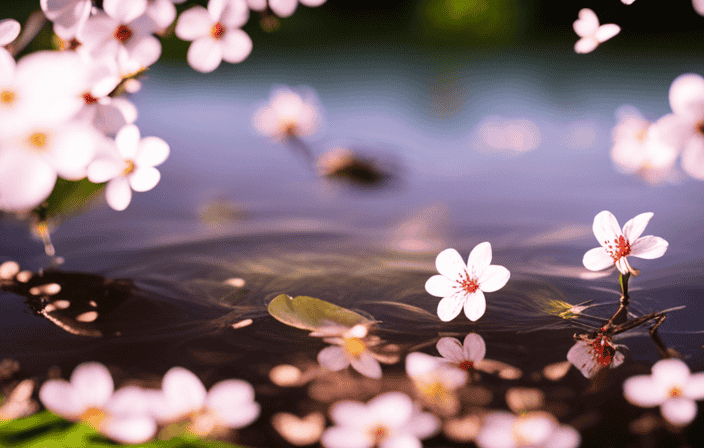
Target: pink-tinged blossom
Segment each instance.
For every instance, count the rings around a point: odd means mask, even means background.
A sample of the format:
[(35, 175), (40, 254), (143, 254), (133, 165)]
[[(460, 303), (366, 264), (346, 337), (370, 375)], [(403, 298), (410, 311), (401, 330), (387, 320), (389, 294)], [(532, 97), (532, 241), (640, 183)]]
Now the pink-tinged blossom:
[(380, 342), (376, 339), (367, 337), (368, 327), (360, 324), (350, 328), (340, 328), (336, 327), (324, 328), (310, 334), (312, 335), (325, 337), (324, 341), (334, 345), (325, 348), (319, 352), (317, 358), (320, 365), (329, 370), (338, 371), (346, 368), (351, 365), (358, 373), (371, 378), (381, 378), (382, 372), (379, 360), (386, 361), (386, 357), (379, 356), (369, 349)]
[(247, 0), (247, 3), (250, 9), (258, 11), (264, 11), (268, 5), (271, 11), (279, 17), (284, 18), (291, 16), (296, 10), (298, 3), (310, 7), (316, 7), (321, 5), (327, 1), (325, 0), (251, 0)]
[(0, 47), (4, 46), (12, 42), (19, 36), (21, 29), (20, 23), (13, 19), (2, 19), (0, 22)]
[(566, 425), (560, 425), (551, 414), (544, 412), (532, 412), (518, 416), (505, 412), (494, 412), (485, 418), (484, 423), (475, 440), (478, 448), (518, 448), (522, 447), (541, 448), (577, 448), (581, 442), (581, 435), (573, 428)]
[(335, 426), (328, 428), (322, 435), (321, 443), (326, 448), (369, 448), (373, 447), (386, 448), (422, 448), (421, 440), (430, 437), (438, 432), (440, 424), (439, 420), (432, 414), (419, 411), (408, 396), (400, 392), (388, 392), (374, 398), (365, 404), (360, 402), (352, 401), (344, 401), (336, 403), (330, 408), (330, 415)]
[(704, 373), (691, 374), (689, 369), (685, 363), (678, 359), (665, 359), (654, 364), (652, 368), (652, 375), (638, 375), (627, 379), (624, 383), (624, 395), (628, 401), (635, 405), (643, 407), (651, 407), (660, 406), (661, 415), (670, 423), (677, 426), (685, 426), (693, 421), (697, 413), (697, 406), (695, 401), (704, 399)]
[(600, 25), (598, 18), (592, 9), (584, 8), (579, 11), (578, 18), (573, 24), (573, 29), (580, 38), (575, 45), (574, 49), (576, 53), (588, 53), (596, 49), (598, 45), (612, 38), (620, 32), (620, 27), (615, 24), (606, 24)]
[(613, 343), (610, 337), (603, 334), (598, 334), (595, 339), (591, 339), (583, 336), (581, 340), (577, 341), (573, 347), (568, 351), (567, 360), (579, 370), (587, 378), (593, 378), (602, 368), (615, 368), (622, 364), (625, 358), (623, 351), (625, 346)]
[(463, 345), (458, 340), (450, 337), (441, 338), (436, 344), (436, 348), (446, 362), (467, 371), (474, 369), (477, 363), (484, 359), (486, 352), (486, 346), (482, 337), (478, 334), (474, 333), (470, 333), (464, 339)]
[(82, 27), (87, 21), (91, 11), (92, 3), (90, 0), (40, 0), (40, 6), (47, 19), (53, 22), (53, 30), (63, 41), (69, 41), (74, 38)]
[(246, 59), (252, 50), (252, 42), (250, 37), (239, 28), (247, 22), (249, 15), (249, 10), (244, 0), (209, 0), (207, 9), (200, 6), (195, 6), (185, 11), (179, 16), (175, 30), (176, 35), (183, 40), (192, 41), (187, 54), (187, 61), (194, 70), (205, 73), (214, 71), (220, 64), (222, 60), (229, 63), (239, 63)]
[(488, 241), (476, 246), (470, 254), (466, 265), (459, 254), (455, 249), (446, 249), (439, 254), (436, 259), (436, 267), (440, 275), (436, 275), (427, 280), (425, 288), (428, 293), (434, 296), (443, 298), (438, 305), (437, 311), (439, 318), (443, 321), (450, 321), (459, 315), (463, 307), (466, 316), (472, 321), (478, 320), (484, 313), (486, 309), (486, 303), (484, 292), (493, 292), (502, 288), (509, 281), (510, 273), (505, 267), (497, 265), (491, 265), (492, 255), (491, 245)]
[(608, 211), (602, 211), (594, 217), (593, 231), (601, 247), (592, 249), (584, 254), (583, 263), (586, 268), (593, 271), (598, 271), (615, 266), (622, 275), (629, 273), (636, 275), (640, 272), (630, 266), (627, 257), (632, 256), (647, 259), (659, 258), (667, 251), (668, 243), (664, 239), (650, 235), (646, 236), (641, 236), (645, 228), (652, 217), (654, 213), (643, 213), (628, 221), (621, 230), (614, 215)]
[(321, 117), (314, 93), (310, 89), (300, 88), (295, 91), (284, 87), (273, 90), (270, 96), (269, 103), (257, 109), (253, 116), (253, 124), (256, 130), (261, 134), (269, 137), (276, 141), (280, 141), (290, 138), (298, 138), (312, 136), (320, 127)]

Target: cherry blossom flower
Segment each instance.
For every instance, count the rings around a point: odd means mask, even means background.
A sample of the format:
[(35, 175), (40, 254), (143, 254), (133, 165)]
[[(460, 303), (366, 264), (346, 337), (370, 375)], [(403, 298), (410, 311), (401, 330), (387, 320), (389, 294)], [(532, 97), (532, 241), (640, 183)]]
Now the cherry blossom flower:
[(220, 64), (222, 60), (231, 63), (239, 63), (246, 59), (252, 50), (252, 42), (250, 37), (239, 28), (247, 22), (249, 15), (249, 11), (244, 0), (209, 0), (207, 10), (201, 6), (195, 6), (180, 14), (174, 33), (182, 40), (193, 41), (188, 50), (187, 61), (192, 68), (200, 72), (206, 73), (214, 71)]
[(92, 3), (90, 0), (40, 0), (40, 4), (42, 11), (49, 20), (53, 22), (53, 30), (63, 41), (69, 41), (75, 37), (79, 30), (87, 21), (91, 11)]
[(394, 391), (382, 394), (374, 398), (365, 404), (354, 401), (344, 401), (336, 403), (330, 408), (330, 414), (335, 426), (327, 429), (322, 436), (321, 443), (326, 448), (341, 448), (345, 447), (370, 448), (376, 446), (383, 448), (403, 447), (408, 448), (419, 448), (423, 446), (420, 440), (430, 437), (439, 431), (440, 422), (434, 415), (418, 411), (409, 397), (403, 393)]
[(634, 3), (635, 0), (621, 0), (623, 4), (630, 5), (633, 3)]
[(146, 11), (146, 16), (154, 22), (157, 28), (157, 30), (162, 31), (169, 27), (173, 23), (176, 18), (177, 12), (174, 3), (182, 3), (186, 0), (148, 0), (148, 3)]
[(509, 281), (510, 273), (505, 267), (497, 265), (490, 265), (492, 257), (491, 245), (488, 241), (476, 246), (471, 252), (466, 266), (458, 252), (454, 249), (446, 249), (439, 254), (436, 259), (436, 267), (440, 275), (433, 276), (425, 283), (425, 288), (428, 293), (434, 296), (443, 298), (438, 305), (437, 314), (442, 321), (450, 321), (458, 316), (463, 307), (466, 316), (472, 321), (476, 321), (484, 314), (486, 307), (484, 292), (493, 292), (502, 288)]
[[(44, 383), (39, 392), (40, 400), (51, 412), (73, 421), (81, 420), (119, 443), (141, 443), (153, 438), (157, 428), (155, 420), (144, 412), (147, 408), (141, 402), (143, 397), (132, 394), (129, 398), (129, 403), (125, 402), (126, 397), (119, 391), (113, 394), (114, 386), (112, 378), (106, 367), (99, 363), (89, 362), (77, 366), (72, 373), (70, 382), (63, 380), (51, 380)], [(121, 401), (120, 412), (110, 401), (114, 399)]]
[(2, 19), (0, 22), (0, 48), (12, 42), (19, 36), (21, 29), (20, 23), (13, 19)]
[(115, 138), (116, 150), (111, 157), (100, 156), (88, 166), (87, 176), (91, 182), (100, 183), (108, 181), (106, 192), (106, 199), (111, 208), (120, 211), (125, 209), (131, 201), (132, 191), (143, 192), (151, 190), (160, 181), (160, 173), (155, 167), (165, 161), (169, 154), (169, 145), (158, 137), (148, 137), (141, 139), (139, 129), (134, 125), (127, 125), (118, 132)]
[(693, 7), (697, 14), (704, 16), (704, 0), (692, 0)]
[(272, 91), (268, 105), (260, 107), (253, 115), (253, 125), (258, 132), (277, 141), (293, 138), (307, 137), (314, 134), (319, 129), (321, 118), (315, 97), (311, 89), (299, 88), (297, 92), (283, 86)]
[(455, 367), (439, 358), (420, 352), (412, 352), (407, 355), (405, 362), (406, 373), (413, 381), (417, 392), (425, 402), (432, 406), (442, 413), (452, 415), (459, 410), (460, 404), (455, 391), (469, 380), (467, 371)]
[(573, 428), (566, 425), (560, 425), (551, 414), (544, 412), (531, 412), (518, 416), (505, 412), (494, 412), (485, 418), (484, 423), (475, 440), (479, 448), (510, 448), (527, 447), (538, 448), (542, 447), (549, 448), (577, 448), (581, 442), (581, 435)]
[(166, 423), (175, 422), (189, 417), (191, 421), (190, 431), (198, 435), (207, 435), (218, 427), (239, 428), (249, 425), (259, 417), (260, 407), (258, 403), (254, 401), (254, 390), (250, 384), (242, 380), (224, 380), (214, 384), (208, 392), (197, 376), (185, 368), (179, 367), (173, 367), (164, 375), (161, 391), (151, 399), (152, 413), (159, 422)]
[(327, 1), (325, 0), (267, 0), (247, 0), (247, 3), (250, 9), (258, 11), (262, 11), (266, 9), (267, 3), (272, 12), (282, 18), (290, 17), (295, 11), (299, 2), (304, 5), (310, 7), (316, 7), (321, 5)]
[(625, 358), (622, 351), (626, 347), (622, 345), (614, 344), (608, 336), (600, 332), (596, 338), (592, 339), (582, 336), (581, 340), (577, 341), (567, 354), (567, 359), (571, 363), (587, 378), (591, 378), (597, 374), (603, 367), (615, 368), (622, 364)]
[(518, 153), (528, 152), (533, 150), (540, 146), (541, 140), (541, 134), (539, 129), (532, 121), (525, 119), (508, 120), (498, 116), (489, 116), (484, 119), (477, 132), (477, 136), (479, 140), (479, 149), (489, 151), (508, 151)]
[(580, 38), (575, 45), (574, 49), (576, 53), (588, 53), (596, 49), (599, 44), (604, 42), (617, 35), (620, 31), (620, 27), (615, 24), (607, 24), (599, 25), (599, 21), (596, 15), (591, 9), (583, 8), (578, 13), (578, 19), (573, 24), (573, 29)]
[(460, 368), (466, 371), (474, 369), (475, 365), (485, 358), (486, 346), (484, 340), (479, 334), (473, 333), (469, 333), (464, 339), (463, 345), (459, 343), (459, 340), (449, 337), (442, 338), (437, 342), (436, 347), (438, 351), (447, 362)]
[(676, 426), (685, 426), (693, 421), (697, 413), (697, 406), (695, 401), (704, 399), (704, 373), (691, 374), (687, 365), (679, 359), (663, 359), (654, 364), (652, 368), (652, 375), (638, 375), (627, 379), (624, 383), (624, 395), (628, 401), (637, 406), (646, 407), (660, 406), (661, 414), (667, 421)]
[(610, 211), (602, 211), (594, 217), (593, 232), (602, 247), (592, 249), (584, 254), (583, 263), (586, 268), (593, 271), (599, 271), (614, 265), (622, 275), (629, 273), (633, 275), (638, 275), (639, 271), (631, 267), (627, 259), (628, 255), (646, 259), (660, 258), (667, 251), (668, 243), (664, 239), (650, 235), (640, 237), (654, 213), (643, 213), (628, 221), (621, 230), (616, 219)]
[(339, 371), (351, 365), (354, 369), (363, 375), (372, 378), (381, 378), (382, 372), (379, 360), (386, 362), (394, 362), (394, 359), (390, 360), (388, 358), (375, 353), (369, 348), (380, 343), (378, 339), (367, 337), (368, 327), (364, 325), (357, 325), (351, 328), (340, 328), (336, 327), (324, 328), (310, 334), (314, 336), (323, 336), (325, 341), (334, 345), (323, 349), (318, 355), (318, 362), (328, 370)]

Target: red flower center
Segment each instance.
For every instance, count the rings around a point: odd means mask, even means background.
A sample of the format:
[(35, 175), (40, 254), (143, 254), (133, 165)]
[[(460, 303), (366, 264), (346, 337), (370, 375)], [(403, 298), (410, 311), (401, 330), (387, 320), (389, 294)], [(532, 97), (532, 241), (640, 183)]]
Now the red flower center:
[(218, 21), (213, 27), (211, 31), (212, 36), (216, 39), (220, 39), (225, 32), (225, 29), (223, 25), (219, 22)]
[(85, 93), (83, 96), (84, 100), (87, 105), (91, 105), (97, 102), (98, 100), (89, 93)]
[(131, 30), (126, 26), (125, 25), (121, 25), (115, 30), (114, 35), (114, 37), (122, 43), (124, 44), (125, 43), (131, 38), (133, 34)]
[(464, 276), (459, 283), (461, 288), (467, 292), (468, 293), (473, 293), (479, 288), (478, 281), (475, 279), (470, 279), (468, 275), (465, 272)]
[(612, 241), (614, 242), (605, 241), (604, 243), (608, 252), (614, 261), (615, 262), (622, 258), (627, 256), (631, 253), (631, 249), (630, 242), (622, 235)]
[(593, 352), (596, 356), (596, 361), (603, 367), (609, 366), (612, 362), (616, 351), (606, 335), (600, 334), (599, 333), (592, 343)]
[(460, 363), (458, 367), (463, 370), (468, 371), (474, 368), (473, 362), (471, 361), (462, 361), (464, 362)]

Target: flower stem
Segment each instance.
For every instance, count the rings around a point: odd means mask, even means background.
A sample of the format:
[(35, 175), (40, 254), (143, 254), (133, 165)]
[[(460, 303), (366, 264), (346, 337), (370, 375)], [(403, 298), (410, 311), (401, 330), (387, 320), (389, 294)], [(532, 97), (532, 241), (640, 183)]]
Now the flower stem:
[(621, 287), (622, 293), (620, 300), (620, 305), (616, 313), (612, 317), (609, 321), (609, 324), (613, 324), (618, 325), (623, 323), (628, 320), (628, 307), (630, 298), (628, 292), (628, 285), (629, 279), (631, 274), (629, 273), (619, 275), (619, 282)]

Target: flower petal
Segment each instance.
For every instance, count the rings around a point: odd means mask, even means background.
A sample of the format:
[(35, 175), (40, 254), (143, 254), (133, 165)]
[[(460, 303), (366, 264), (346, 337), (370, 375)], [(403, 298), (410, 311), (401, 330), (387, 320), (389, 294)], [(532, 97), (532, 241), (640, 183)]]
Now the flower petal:
[(581, 436), (579, 432), (570, 426), (562, 425), (554, 430), (544, 445), (544, 448), (577, 448), (581, 443)]
[(667, 398), (666, 389), (653, 379), (652, 375), (637, 375), (627, 379), (623, 385), (625, 398), (631, 403), (637, 406), (644, 407), (653, 407), (662, 404)]
[(123, 127), (117, 134), (115, 138), (115, 143), (120, 154), (123, 158), (132, 160), (136, 156), (140, 140), (140, 133), (138, 127), (135, 125), (131, 124)]
[(575, 52), (579, 54), (583, 54), (590, 53), (598, 47), (598, 41), (594, 37), (590, 36), (586, 36), (578, 40), (575, 44), (574, 48)]
[(373, 442), (367, 435), (356, 428), (351, 428), (339, 426), (335, 426), (327, 429), (321, 436), (321, 444), (326, 448), (370, 448), (373, 446)]
[(463, 351), (462, 345), (460, 343), (456, 338), (448, 337), (443, 337), (436, 343), (436, 348), (441, 355), (447, 360), (454, 363), (460, 363), (466, 360)]
[(456, 249), (449, 248), (444, 250), (437, 255), (435, 264), (437, 271), (442, 275), (448, 278), (448, 279), (457, 281), (464, 277), (467, 272), (467, 267)]
[(452, 320), (459, 315), (465, 302), (467, 295), (464, 291), (458, 291), (452, 295), (444, 298), (439, 302), (437, 310), (438, 317), (443, 321), (447, 322)]
[(573, 347), (568, 351), (567, 358), (586, 378), (592, 378), (601, 368), (600, 364), (597, 363), (595, 357), (592, 353), (590, 344), (584, 341), (577, 341)]
[(486, 302), (484, 294), (482, 290), (478, 290), (473, 293), (466, 295), (464, 306), (464, 312), (467, 317), (473, 322), (477, 320), (482, 317), (485, 312), (486, 308)]
[(354, 428), (359, 427), (363, 427), (370, 419), (366, 405), (360, 402), (347, 400), (335, 403), (330, 410), (330, 415), (333, 422), (337, 425)]
[(682, 158), (681, 162), (682, 168), (687, 174), (699, 180), (704, 180), (704, 138), (700, 135), (694, 135), (687, 140), (682, 154)]
[(480, 290), (486, 292), (494, 292), (506, 285), (510, 277), (510, 273), (508, 269), (502, 266), (496, 265), (489, 265), (478, 278), (478, 282)]
[(114, 392), (105, 407), (110, 414), (117, 415), (149, 415), (150, 411), (149, 395), (145, 393), (145, 390), (136, 386), (125, 386)]
[(599, 271), (610, 267), (614, 265), (614, 261), (613, 260), (603, 247), (599, 247), (590, 250), (586, 252), (583, 258), (583, 265), (588, 269), (592, 271)]
[(132, 193), (128, 180), (125, 178), (120, 176), (113, 179), (108, 182), (105, 193), (107, 204), (113, 209), (117, 211), (125, 210), (131, 201)]
[(406, 426), (408, 432), (420, 439), (426, 439), (436, 434), (440, 427), (440, 421), (436, 416), (428, 412), (414, 412), (410, 418)]
[(603, 246), (605, 246), (606, 242), (610, 242), (622, 235), (620, 227), (614, 215), (608, 211), (602, 211), (595, 216), (593, 224), (593, 231), (598, 242)]
[(624, 225), (623, 230), (623, 234), (626, 239), (627, 240), (632, 243), (636, 241), (642, 234), (650, 219), (655, 215), (651, 212), (647, 212), (638, 215), (630, 220)]
[(469, 255), (467, 265), (467, 270), (471, 275), (472, 278), (479, 278), (490, 265), (492, 258), (492, 253), (491, 244), (488, 242), (483, 242), (474, 247)]
[(410, 434), (398, 434), (398, 433), (389, 437), (382, 442), (379, 446), (379, 448), (422, 448), (422, 444), (419, 439)]
[(63, 380), (51, 380), (45, 382), (42, 386), (39, 392), (39, 397), (42, 403), (48, 410), (69, 420), (78, 420), (85, 411), (87, 406), (77, 397), (71, 384)]
[(704, 116), (704, 78), (697, 74), (687, 73), (679, 76), (672, 82), (669, 92), (669, 100), (672, 110), (675, 114), (692, 121), (696, 121), (701, 120)]
[(272, 11), (279, 17), (284, 18), (291, 16), (294, 12), (297, 6), (298, 0), (269, 0), (269, 6)]
[(602, 43), (608, 40), (617, 35), (620, 31), (620, 27), (615, 24), (605, 24), (600, 26), (594, 34), (594, 36), (599, 43)]
[(405, 363), (405, 369), (408, 376), (413, 377), (419, 377), (427, 374), (442, 366), (442, 362), (439, 358), (420, 352), (411, 352), (406, 356)]
[(151, 416), (113, 416), (111, 415), (102, 421), (100, 427), (100, 432), (116, 442), (123, 444), (136, 444), (145, 442), (151, 439), (156, 434), (157, 426), (156, 422)]
[(187, 60), (190, 66), (195, 70), (204, 73), (208, 73), (214, 71), (220, 64), (222, 60), (222, 48), (220, 42), (211, 37), (207, 36), (196, 39), (192, 42), (187, 53)]
[(690, 376), (690, 371), (688, 366), (682, 360), (674, 358), (660, 360), (652, 366), (652, 376), (655, 381), (667, 388), (668, 388), (674, 385), (681, 387), (686, 383)]
[(129, 183), (132, 189), (137, 192), (145, 192), (150, 190), (156, 186), (160, 179), (160, 172), (154, 167), (147, 166), (137, 168), (133, 173), (128, 176)]
[(367, 404), (367, 411), (372, 419), (394, 428), (400, 427), (408, 421), (414, 410), (413, 402), (409, 396), (401, 392), (392, 391), (379, 395), (371, 400)]
[(690, 376), (684, 386), (683, 395), (687, 398), (695, 400), (699, 400), (704, 399), (704, 373), (695, 373)]
[(248, 382), (241, 380), (225, 380), (219, 382), (212, 387), (208, 393), (206, 399), (206, 406), (217, 413), (218, 417), (222, 423), (231, 428), (237, 428), (249, 425), (259, 416), (260, 408), (258, 404), (254, 401), (254, 389)]
[(631, 255), (639, 258), (650, 259), (658, 258), (664, 255), (668, 247), (668, 242), (662, 238), (649, 235), (640, 238), (633, 243), (631, 247)]
[(428, 293), (436, 297), (447, 297), (451, 295), (455, 292), (455, 288), (457, 283), (451, 280), (444, 276), (440, 275), (434, 275), (427, 280), (425, 284), (425, 288)]
[(350, 361), (351, 366), (358, 372), (366, 377), (378, 379), (382, 377), (382, 371), (379, 363), (369, 352), (364, 352), (357, 357), (353, 357)]
[(346, 368), (349, 364), (349, 360), (347, 357), (343, 348), (336, 346), (330, 346), (321, 350), (318, 354), (317, 359), (320, 365), (325, 368), (332, 371), (338, 371)]
[(484, 359), (486, 352), (486, 347), (484, 339), (480, 335), (476, 333), (469, 333), (465, 338), (463, 344), (463, 352), (464, 358), (473, 362), (476, 363)]
[(94, 362), (89, 362), (81, 364), (75, 368), (71, 376), (71, 384), (78, 399), (88, 407), (94, 407), (99, 408), (104, 406), (110, 398), (114, 390), (114, 384), (109, 370), (102, 364)]
[(252, 50), (253, 46), (252, 40), (247, 33), (238, 28), (228, 30), (221, 39), (221, 43), (222, 59), (229, 63), (239, 63), (243, 61), (248, 57)]
[(697, 413), (697, 406), (694, 401), (686, 398), (670, 398), (662, 404), (660, 409), (662, 415), (667, 421), (676, 426), (683, 426), (687, 425), (693, 421)]
[[(239, 28), (246, 24), (249, 18), (249, 9), (246, 2), (243, 0), (227, 0), (225, 6), (219, 15), (220, 19), (218, 20), (227, 28)], [(210, 10), (211, 5), (215, 1), (210, 1), (208, 5)], [(211, 15), (212, 17), (212, 10)]]
[(161, 164), (168, 158), (170, 151), (169, 145), (163, 140), (161, 138), (150, 136), (140, 140), (138, 152), (134, 160), (138, 166), (149, 166), (153, 167)]
[(15, 40), (21, 31), (21, 27), (20, 23), (13, 19), (4, 19), (0, 21), (0, 47), (4, 46), (10, 43)]
[(202, 383), (196, 375), (185, 368), (179, 367), (173, 367), (164, 375), (162, 383), (162, 389), (168, 401), (176, 413), (184, 415), (200, 410), (205, 403), (207, 393), (205, 388)]
[(599, 26), (599, 22), (598, 18), (595, 13), (590, 8), (584, 8), (579, 11), (578, 15), (578, 19), (573, 24), (573, 28), (575, 32), (578, 36), (583, 37), (591, 35), (596, 32)]
[(214, 24), (207, 10), (201, 6), (194, 6), (180, 14), (175, 29), (175, 33), (178, 38), (188, 41), (193, 41), (199, 38), (204, 37), (209, 35)]
[(109, 15), (123, 24), (127, 24), (128, 23), (145, 13), (147, 6), (147, 0), (104, 0), (103, 5), (103, 10)]

